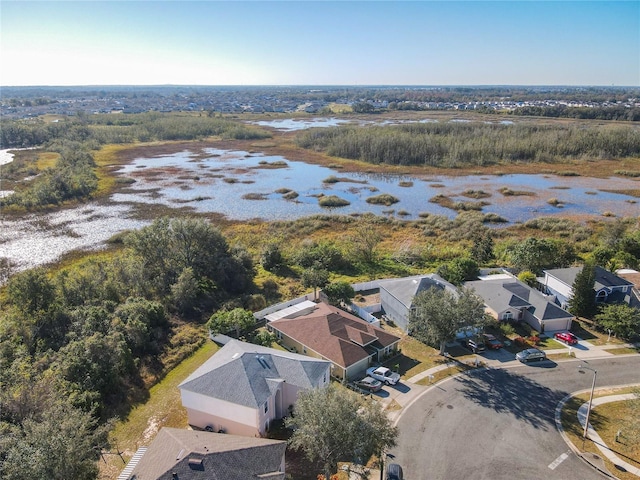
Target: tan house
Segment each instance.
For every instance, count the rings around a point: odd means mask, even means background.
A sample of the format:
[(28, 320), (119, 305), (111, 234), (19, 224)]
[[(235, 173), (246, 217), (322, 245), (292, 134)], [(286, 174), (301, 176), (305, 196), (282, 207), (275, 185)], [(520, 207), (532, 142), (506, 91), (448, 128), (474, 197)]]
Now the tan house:
[(331, 375), (344, 380), (349, 380), (363, 375), (369, 366), (397, 353), (400, 338), (336, 307), (320, 302), (312, 310), (280, 318), (269, 323), (268, 328), (275, 333), (283, 346), (295, 352), (332, 362)]

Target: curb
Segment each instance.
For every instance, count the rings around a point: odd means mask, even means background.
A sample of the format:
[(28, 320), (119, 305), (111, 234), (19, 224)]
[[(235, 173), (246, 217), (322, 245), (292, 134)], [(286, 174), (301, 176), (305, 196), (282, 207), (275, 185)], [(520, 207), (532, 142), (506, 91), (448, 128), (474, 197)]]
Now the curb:
[[(601, 467), (585, 456), (585, 453), (592, 455), (590, 452), (583, 452), (569, 439), (562, 426), (561, 416), (564, 406), (569, 399), (575, 396), (585, 393), (590, 392), (590, 389), (586, 389), (574, 392), (573, 392), (565, 396), (556, 406), (554, 418), (556, 425), (558, 431), (570, 449), (579, 458), (603, 475), (608, 478), (619, 480), (618, 478), (606, 469), (606, 467)], [(595, 390), (608, 390), (612, 388), (618, 388), (635, 387), (639, 385), (634, 383), (615, 386), (608, 386)], [(597, 456), (601, 461), (602, 457)]]

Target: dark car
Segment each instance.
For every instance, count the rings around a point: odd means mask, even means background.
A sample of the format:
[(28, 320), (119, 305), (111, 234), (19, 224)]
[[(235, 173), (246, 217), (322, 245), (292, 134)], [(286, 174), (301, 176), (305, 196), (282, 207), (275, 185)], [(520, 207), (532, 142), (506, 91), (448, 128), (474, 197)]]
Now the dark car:
[(359, 388), (371, 392), (375, 392), (379, 391), (382, 387), (382, 382), (378, 380), (368, 376), (363, 379), (353, 382)]
[(498, 338), (491, 334), (483, 334), (483, 339), (485, 344), (487, 348), (492, 349), (499, 349), (503, 347), (503, 344)]
[(569, 332), (557, 332), (554, 334), (554, 338), (558, 340), (563, 342), (568, 345), (574, 345), (578, 343), (578, 338), (573, 334)]
[(486, 348), (484, 343), (482, 340), (474, 339), (468, 339), (466, 342), (466, 347), (474, 353), (483, 352)]
[(522, 351), (516, 354), (516, 359), (523, 363), (526, 363), (532, 361), (542, 361), (546, 359), (546, 355), (544, 351), (535, 348), (531, 348)]
[(398, 464), (394, 463), (392, 463), (387, 466), (386, 480), (404, 480), (402, 467)]

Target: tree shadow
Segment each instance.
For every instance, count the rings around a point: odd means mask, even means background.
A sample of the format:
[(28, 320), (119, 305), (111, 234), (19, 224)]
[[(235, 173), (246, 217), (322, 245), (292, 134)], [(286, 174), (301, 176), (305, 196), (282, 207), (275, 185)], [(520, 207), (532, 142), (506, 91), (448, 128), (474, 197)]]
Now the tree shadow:
[(532, 380), (501, 369), (492, 369), (478, 372), (473, 372), (462, 376), (457, 379), (459, 385), (457, 389), (465, 398), (499, 413), (509, 413), (519, 420), (526, 422), (535, 428), (546, 430), (555, 428), (555, 420), (554, 416), (555, 406), (567, 393), (550, 389)]

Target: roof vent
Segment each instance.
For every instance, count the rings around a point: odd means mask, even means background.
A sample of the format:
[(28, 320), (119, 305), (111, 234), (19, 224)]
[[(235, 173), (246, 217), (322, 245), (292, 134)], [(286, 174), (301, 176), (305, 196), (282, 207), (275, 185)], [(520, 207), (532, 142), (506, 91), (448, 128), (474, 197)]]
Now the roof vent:
[(203, 460), (202, 458), (190, 457), (188, 463), (190, 468), (194, 470), (202, 470), (204, 469), (203, 464)]

